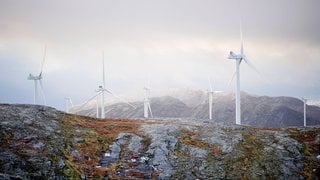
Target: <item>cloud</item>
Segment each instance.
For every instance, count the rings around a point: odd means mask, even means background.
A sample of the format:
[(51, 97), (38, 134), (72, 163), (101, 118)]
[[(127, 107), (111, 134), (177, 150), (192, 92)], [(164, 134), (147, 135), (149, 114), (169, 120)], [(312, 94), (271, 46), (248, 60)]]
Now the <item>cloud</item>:
[[(32, 102), (33, 84), (25, 80), (28, 74), (39, 72), (43, 55), (44, 44), (48, 47), (46, 63), (44, 67), (44, 84), (48, 98), (48, 102), (55, 106), (62, 106), (64, 96), (70, 96), (80, 103), (90, 97), (101, 82), (101, 63), (103, 50), (105, 55), (107, 86), (116, 93), (129, 94), (137, 94), (146, 83), (157, 89), (188, 87), (206, 89), (208, 85), (207, 77), (210, 76), (218, 90), (232, 91), (234, 86), (227, 86), (235, 69), (234, 61), (226, 59), (230, 50), (240, 52), (239, 21), (241, 15), (245, 50), (246, 55), (269, 81), (268, 84), (245, 64), (241, 64), (241, 85), (243, 90), (262, 94), (283, 95), (289, 90), (300, 94), (309, 93), (316, 97), (320, 84), (318, 76), (320, 69), (317, 60), (320, 54), (320, 23), (319, 0), (302, 1), (296, 0), (274, 1), (262, 1), (246, 0), (241, 2), (241, 7), (238, 0), (222, 1), (200, 0), (195, 1), (171, 0), (157, 1), (147, 0), (131, 1), (127, 0), (113, 1), (82, 1), (49, 1), (33, 0), (16, 3), (4, 0), (0, 5), (0, 68), (1, 72), (0, 83), (3, 83), (1, 102), (7, 102), (10, 96), (15, 100), (20, 98), (22, 102)], [(8, 89), (25, 92), (12, 93)]]

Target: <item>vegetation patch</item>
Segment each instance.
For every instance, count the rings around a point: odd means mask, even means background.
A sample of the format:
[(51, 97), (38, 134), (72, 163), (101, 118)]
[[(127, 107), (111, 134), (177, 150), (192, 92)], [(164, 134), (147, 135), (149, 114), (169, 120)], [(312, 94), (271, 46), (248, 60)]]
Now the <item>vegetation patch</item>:
[(320, 153), (320, 129), (318, 128), (302, 129), (292, 128), (288, 128), (286, 131), (290, 136), (291, 137), (295, 139), (299, 142), (303, 144), (303, 149), (301, 153), (304, 155), (303, 164), (303, 173), (302, 171), (303, 176), (307, 179), (311, 179), (316, 176), (320, 176), (320, 160), (316, 158)]
[(222, 153), (222, 152), (219, 146), (215, 145), (209, 144), (205, 142), (201, 139), (200, 140), (199, 135), (197, 132), (188, 130), (186, 129), (182, 129), (181, 132), (181, 137), (179, 138), (179, 142), (182, 144), (184, 144), (197, 147), (201, 149), (207, 150), (209, 153), (209, 155), (218, 155)]
[[(243, 140), (238, 143), (235, 147), (235, 149), (231, 154), (227, 155), (229, 160), (228, 159), (228, 164), (227, 168), (229, 173), (228, 176), (231, 177), (237, 177), (241, 179), (249, 179), (249, 177), (252, 177), (251, 171), (255, 164), (259, 165), (264, 163), (259, 161), (261, 161), (264, 159), (263, 156), (263, 151), (264, 147), (261, 141), (261, 138), (255, 130), (246, 130), (248, 131), (242, 133)], [(233, 174), (233, 172), (238, 172), (238, 174)], [(236, 169), (240, 169), (241, 174), (240, 172)]]
[[(109, 169), (96, 167), (98, 164), (101, 157), (101, 153), (107, 151), (109, 147), (117, 137), (119, 133), (126, 133), (141, 134), (139, 131), (139, 126), (146, 122), (138, 120), (107, 119), (103, 120), (99, 120), (87, 117), (72, 115), (67, 115), (61, 120), (61, 125), (65, 139), (65, 148), (63, 151), (66, 158), (66, 166), (64, 172), (69, 178), (78, 178), (82, 174), (86, 174), (87, 178), (108, 177), (115, 178), (116, 171), (113, 171), (112, 165)], [(152, 139), (142, 135), (138, 135), (143, 138), (144, 147), (146, 150)], [(78, 151), (81, 156), (77, 157), (77, 153), (73, 153)], [(77, 141), (74, 139), (81, 139), (81, 141)]]

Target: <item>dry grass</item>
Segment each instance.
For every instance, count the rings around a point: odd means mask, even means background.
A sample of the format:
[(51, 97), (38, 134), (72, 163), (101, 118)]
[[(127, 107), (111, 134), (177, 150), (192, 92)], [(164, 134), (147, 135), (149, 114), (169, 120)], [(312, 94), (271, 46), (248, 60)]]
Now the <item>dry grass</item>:
[[(131, 133), (136, 134), (144, 138), (144, 143), (147, 147), (150, 140), (149, 138), (144, 136), (139, 130), (139, 126), (143, 124), (148, 124), (153, 123), (140, 120), (109, 119), (99, 120), (93, 118), (80, 116), (67, 116), (62, 120), (62, 124), (64, 129), (64, 136), (70, 139), (74, 137), (80, 137), (85, 140), (82, 142), (75, 142), (69, 141), (69, 144), (65, 150), (65, 154), (68, 159), (69, 166), (77, 172), (86, 174), (90, 177), (95, 178), (109, 177), (113, 179), (117, 179), (118, 177), (114, 175), (116, 166), (112, 166), (107, 169), (101, 168), (97, 168), (94, 166), (98, 165), (102, 151), (106, 151), (111, 143), (115, 140), (119, 133)], [(69, 155), (69, 153), (72, 149), (76, 149), (83, 155), (82, 159), (74, 160), (72, 156)], [(84, 130), (80, 134), (74, 131), (78, 129)]]
[(182, 137), (180, 140), (180, 143), (197, 147), (203, 149), (208, 150), (209, 154), (212, 155), (218, 155), (222, 153), (222, 152), (219, 146), (212, 145), (204, 142), (201, 139), (197, 138), (198, 134), (197, 132), (184, 129), (182, 131), (181, 129)]
[(315, 176), (313, 175), (314, 169), (316, 172), (320, 172), (320, 162), (316, 157), (316, 155), (318, 155), (320, 151), (320, 143), (316, 138), (320, 133), (320, 129), (317, 129), (305, 131), (299, 131), (298, 129), (294, 128), (290, 128), (286, 130), (290, 135), (291, 137), (304, 144), (303, 152), (302, 152), (304, 156), (304, 161), (303, 166), (304, 164), (303, 172), (302, 172), (306, 180), (307, 179), (311, 179)]

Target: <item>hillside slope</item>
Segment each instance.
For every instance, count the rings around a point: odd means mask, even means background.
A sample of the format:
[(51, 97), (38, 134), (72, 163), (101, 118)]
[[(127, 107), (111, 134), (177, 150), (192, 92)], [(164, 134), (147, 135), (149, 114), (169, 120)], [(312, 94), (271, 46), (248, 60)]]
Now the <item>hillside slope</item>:
[(155, 119), (151, 121), (141, 120), (107, 119), (102, 120), (86, 117), (66, 114), (49, 107), (29, 105), (18, 105), (0, 104), (0, 179), (87, 179), (107, 177), (111, 179), (237, 179), (302, 179), (306, 178), (315, 179), (320, 176), (320, 161), (317, 157), (320, 149), (320, 127), (277, 129), (256, 128), (247, 126), (239, 126), (228, 123), (220, 123), (206, 122), (196, 119)]
[[(303, 126), (303, 102), (298, 99), (290, 97), (279, 97), (257, 96), (251, 95), (246, 93), (242, 93), (241, 98), (241, 103), (242, 123), (249, 125), (263, 127), (273, 127), (277, 128), (293, 126)], [(188, 90), (185, 94), (181, 93), (176, 96), (166, 96), (151, 98), (150, 103), (154, 117), (159, 118), (186, 118), (207, 119), (209, 118), (208, 101), (206, 92), (200, 91), (192, 91)], [(217, 122), (225, 122), (229, 123), (234, 122), (235, 116), (235, 98), (233, 94), (215, 93), (213, 96), (213, 117), (212, 121)], [(105, 107), (106, 117), (113, 118), (143, 118), (143, 101), (139, 102), (132, 102), (137, 108), (135, 109), (124, 103), (118, 103), (109, 105)], [(307, 105), (307, 125), (320, 125), (320, 107)], [(73, 113), (79, 114), (87, 116), (96, 117), (96, 106), (92, 106), (85, 110), (76, 107), (73, 109)]]

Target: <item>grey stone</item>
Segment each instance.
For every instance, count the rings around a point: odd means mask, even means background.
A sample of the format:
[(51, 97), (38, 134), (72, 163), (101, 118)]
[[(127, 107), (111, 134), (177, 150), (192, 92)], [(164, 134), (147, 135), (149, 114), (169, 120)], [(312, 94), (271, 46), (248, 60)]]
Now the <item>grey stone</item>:
[(72, 141), (73, 139), (73, 142), (77, 143), (81, 143), (85, 141), (83, 138), (79, 137), (73, 137)]
[(58, 169), (63, 169), (65, 166), (65, 164), (63, 160), (61, 159), (60, 158), (57, 162), (57, 165), (56, 165)]
[(69, 153), (76, 158), (81, 158), (81, 156), (82, 156), (78, 150), (73, 150)]
[(110, 157), (115, 159), (119, 159), (120, 155), (121, 149), (120, 145), (116, 143), (113, 143), (113, 144), (109, 146), (110, 153)]
[(45, 148), (45, 144), (41, 141), (33, 140), (30, 142), (26, 144), (30, 146), (31, 146), (36, 149), (43, 150)]
[(207, 150), (202, 149), (194, 146), (188, 146), (184, 145), (181, 149), (183, 151), (189, 154), (190, 156), (198, 158), (205, 158), (208, 154)]
[(143, 147), (142, 146), (141, 141), (144, 140), (140, 137), (136, 135), (132, 134), (131, 139), (131, 140), (128, 147), (130, 151), (132, 151), (136, 153), (139, 153)]

